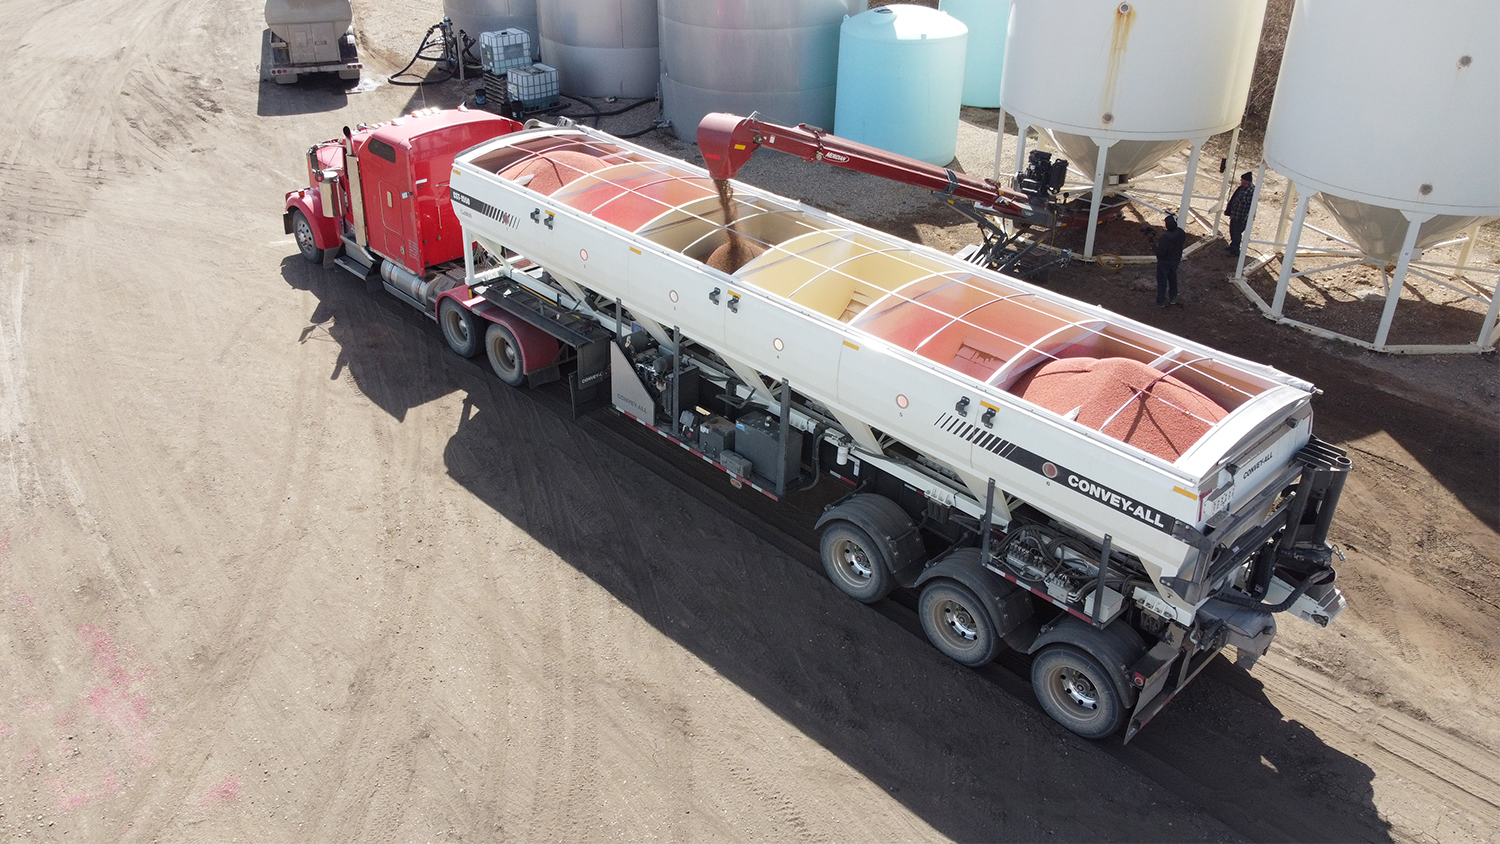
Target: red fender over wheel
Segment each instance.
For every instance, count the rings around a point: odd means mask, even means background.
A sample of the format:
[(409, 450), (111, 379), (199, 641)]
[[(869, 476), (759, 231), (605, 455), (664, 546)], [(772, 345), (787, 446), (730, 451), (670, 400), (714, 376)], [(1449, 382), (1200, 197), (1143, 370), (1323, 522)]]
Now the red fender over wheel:
[(292, 234), (292, 223), (293, 211), (301, 211), (312, 227), (317, 247), (325, 250), (339, 247), (341, 243), (336, 220), (322, 215), (320, 196), (311, 189), (304, 189), (287, 194), (284, 215), (284, 225), (285, 233)]
[(466, 288), (459, 289), (445, 293), (439, 298), (454, 298), (488, 323), (495, 323), (505, 326), (514, 337), (519, 349), (523, 374), (528, 374), (552, 365), (559, 356), (561, 345), (557, 339), (489, 302), (482, 301), (469, 305), (464, 296)]

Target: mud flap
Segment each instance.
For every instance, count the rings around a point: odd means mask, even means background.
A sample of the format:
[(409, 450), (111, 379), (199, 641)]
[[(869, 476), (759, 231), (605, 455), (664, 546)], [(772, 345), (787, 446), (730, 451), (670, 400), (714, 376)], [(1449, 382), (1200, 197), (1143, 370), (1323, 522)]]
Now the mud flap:
[(577, 347), (577, 367), (568, 380), (573, 416), (575, 420), (588, 413), (607, 405), (609, 401), (608, 385), (611, 381), (611, 349), (618, 353), (612, 341), (605, 339), (598, 339)]
[(1195, 651), (1192, 645), (1185, 641), (1185, 631), (1178, 630), (1176, 635), (1184, 637), (1174, 641), (1160, 641), (1130, 669), (1129, 678), (1139, 690), (1132, 716), (1127, 726), (1124, 740), (1126, 744), (1219, 654), (1223, 644)]

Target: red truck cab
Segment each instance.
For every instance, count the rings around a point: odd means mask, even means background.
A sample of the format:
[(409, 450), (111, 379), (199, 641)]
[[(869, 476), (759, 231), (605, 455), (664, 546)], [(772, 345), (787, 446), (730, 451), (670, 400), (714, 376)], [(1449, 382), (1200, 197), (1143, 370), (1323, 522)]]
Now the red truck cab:
[(371, 264), (375, 258), (385, 259), (420, 277), (432, 267), (463, 257), (461, 230), (449, 197), (448, 189), (454, 157), (472, 146), (522, 128), (519, 122), (484, 111), (424, 109), (378, 124), (345, 129), (344, 137), (313, 146), (307, 153), (309, 187), (286, 194), (284, 228), (296, 237), (303, 255), (312, 258), (316, 249), (329, 259), (351, 241), (358, 247), (347, 253), (362, 264)]

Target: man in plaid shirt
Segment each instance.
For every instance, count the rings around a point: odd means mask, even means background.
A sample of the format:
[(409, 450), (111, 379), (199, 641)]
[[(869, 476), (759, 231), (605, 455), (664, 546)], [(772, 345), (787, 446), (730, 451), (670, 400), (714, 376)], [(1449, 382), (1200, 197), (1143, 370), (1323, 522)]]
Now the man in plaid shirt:
[(1229, 231), (1230, 241), (1225, 253), (1238, 257), (1242, 248), (1242, 234), (1247, 226), (1254, 195), (1253, 175), (1249, 172), (1242, 174), (1240, 184), (1229, 199), (1224, 214), (1230, 218)]

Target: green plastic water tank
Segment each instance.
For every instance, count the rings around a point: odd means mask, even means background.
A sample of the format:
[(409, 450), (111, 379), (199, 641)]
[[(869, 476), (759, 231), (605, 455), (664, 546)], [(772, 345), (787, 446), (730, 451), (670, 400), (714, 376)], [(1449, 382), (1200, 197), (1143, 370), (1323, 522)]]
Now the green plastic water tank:
[(898, 4), (874, 9), (843, 20), (840, 34), (834, 133), (855, 141), (937, 165), (945, 165), (954, 160), (969, 29), (964, 24), (941, 11), (914, 5)]

